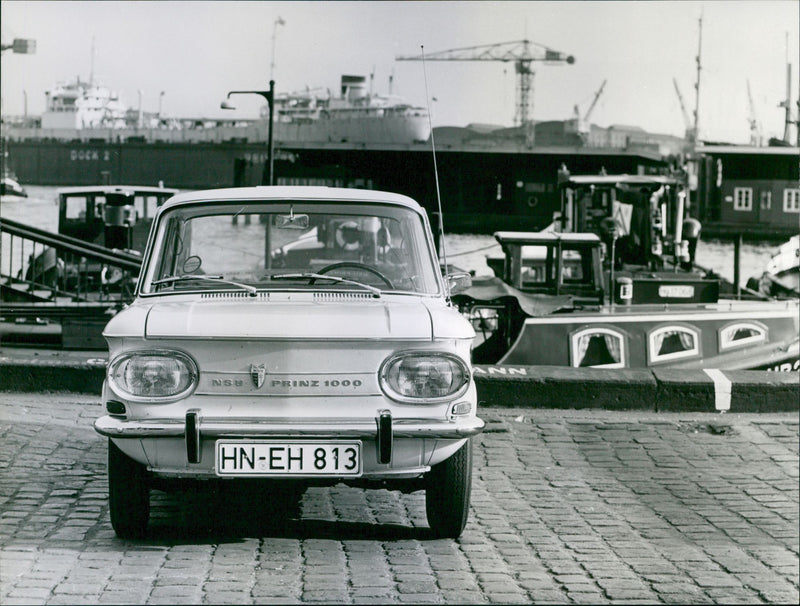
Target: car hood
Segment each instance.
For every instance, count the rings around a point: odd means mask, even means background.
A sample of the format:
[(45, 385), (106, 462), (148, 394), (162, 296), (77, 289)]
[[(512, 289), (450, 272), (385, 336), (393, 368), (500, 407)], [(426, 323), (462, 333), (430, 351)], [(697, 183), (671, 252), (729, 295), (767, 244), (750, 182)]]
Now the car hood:
[(264, 338), (287, 339), (392, 339), (429, 340), (433, 338), (432, 315), (419, 299), (409, 302), (361, 300), (350, 302), (286, 301), (276, 302), (244, 299), (240, 301), (196, 301), (153, 304), (145, 316), (145, 338), (212, 339), (257, 339)]

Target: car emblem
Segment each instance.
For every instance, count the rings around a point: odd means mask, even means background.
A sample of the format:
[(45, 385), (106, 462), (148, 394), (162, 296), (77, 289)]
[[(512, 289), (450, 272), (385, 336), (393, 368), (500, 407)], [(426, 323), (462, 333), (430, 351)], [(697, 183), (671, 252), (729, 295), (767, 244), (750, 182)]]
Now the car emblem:
[(257, 365), (251, 363), (250, 370), (250, 376), (255, 387), (258, 388), (262, 387), (264, 383), (266, 375), (266, 368), (265, 364)]

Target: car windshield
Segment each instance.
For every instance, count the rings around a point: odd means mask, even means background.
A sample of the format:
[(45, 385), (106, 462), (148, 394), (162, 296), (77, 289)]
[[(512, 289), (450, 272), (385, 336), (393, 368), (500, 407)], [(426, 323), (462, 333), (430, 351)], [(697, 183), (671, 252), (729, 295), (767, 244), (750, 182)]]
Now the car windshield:
[(346, 202), (341, 203), (292, 201), (248, 202), (203, 203), (182, 206), (166, 211), (159, 221), (152, 256), (146, 267), (141, 289), (142, 294), (184, 293), (188, 291), (239, 290), (252, 294), (257, 290), (295, 289), (360, 290), (376, 296), (387, 291), (436, 294), (439, 288), (435, 273), (436, 264), (421, 216), (412, 210), (401, 206)]

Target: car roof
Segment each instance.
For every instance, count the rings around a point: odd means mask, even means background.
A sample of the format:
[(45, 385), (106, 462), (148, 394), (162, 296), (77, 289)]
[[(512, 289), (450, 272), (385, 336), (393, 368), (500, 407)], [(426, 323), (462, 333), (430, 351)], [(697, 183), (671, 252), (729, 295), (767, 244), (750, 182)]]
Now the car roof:
[(296, 200), (302, 201), (360, 203), (382, 203), (403, 206), (421, 213), (423, 208), (414, 200), (404, 195), (382, 191), (346, 188), (339, 188), (316, 186), (256, 186), (192, 191), (179, 194), (171, 198), (162, 206), (162, 210), (186, 204), (201, 202)]

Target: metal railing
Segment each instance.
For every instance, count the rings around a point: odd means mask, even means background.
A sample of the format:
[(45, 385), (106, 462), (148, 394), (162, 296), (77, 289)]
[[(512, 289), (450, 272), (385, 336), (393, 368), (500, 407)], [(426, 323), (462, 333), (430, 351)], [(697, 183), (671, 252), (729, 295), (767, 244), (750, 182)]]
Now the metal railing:
[(117, 305), (129, 302), (132, 298), (142, 259), (128, 252), (113, 250), (74, 238), (46, 231), (6, 219), (0, 219), (0, 291), (4, 317), (9, 313), (9, 303), (50, 303), (41, 309), (52, 308), (55, 302), (61, 307), (76, 303), (102, 303)]

